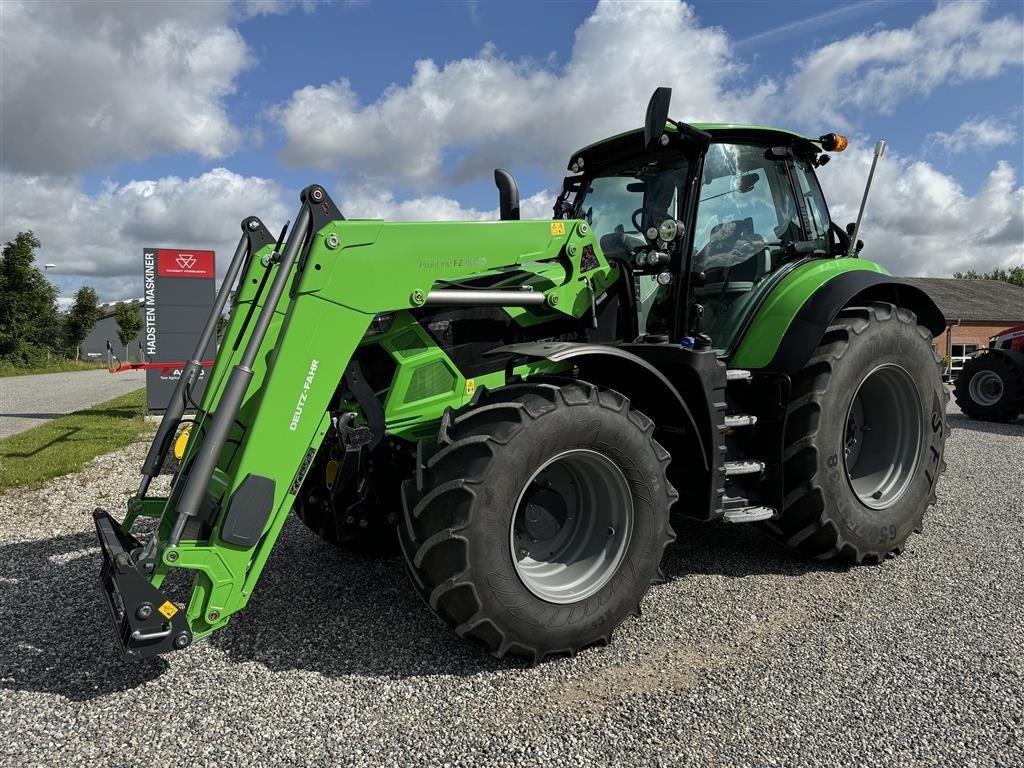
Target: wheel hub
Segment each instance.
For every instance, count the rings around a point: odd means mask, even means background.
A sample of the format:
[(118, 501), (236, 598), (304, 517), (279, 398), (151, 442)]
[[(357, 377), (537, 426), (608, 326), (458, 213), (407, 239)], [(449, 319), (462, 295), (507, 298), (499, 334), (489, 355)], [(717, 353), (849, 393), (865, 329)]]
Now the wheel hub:
[(524, 524), (526, 532), (531, 539), (537, 541), (545, 541), (554, 537), (563, 527), (567, 518), (566, 501), (558, 492), (544, 487), (530, 497), (525, 509)]
[(971, 399), (981, 406), (988, 407), (995, 405), (1003, 397), (1003, 382), (1001, 377), (993, 371), (984, 370), (975, 374), (970, 380), (968, 388)]
[(899, 365), (885, 364), (870, 371), (861, 382), (855, 393), (847, 415), (844, 438), (844, 463), (848, 481), (862, 504), (874, 509), (885, 509), (896, 503), (906, 490), (915, 474), (922, 438), (922, 422), (920, 397), (911, 375)]
[(512, 559), (518, 576), (530, 592), (548, 602), (563, 604), (582, 600), (600, 590), (617, 572), (632, 536), (634, 511), (629, 483), (617, 465), (603, 454), (587, 449), (577, 449), (560, 453), (543, 464), (527, 482), (517, 501), (510, 532)]

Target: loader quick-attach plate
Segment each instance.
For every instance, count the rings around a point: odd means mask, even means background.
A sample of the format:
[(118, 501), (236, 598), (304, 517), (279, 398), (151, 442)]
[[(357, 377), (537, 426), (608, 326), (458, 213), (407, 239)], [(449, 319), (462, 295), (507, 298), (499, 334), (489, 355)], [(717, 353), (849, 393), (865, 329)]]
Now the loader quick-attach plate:
[(149, 656), (187, 647), (193, 640), (184, 612), (151, 583), (132, 559), (131, 552), (142, 545), (133, 537), (121, 531), (121, 527), (106, 510), (97, 508), (93, 514), (103, 558), (101, 582), (120, 645), (124, 655), (135, 658)]

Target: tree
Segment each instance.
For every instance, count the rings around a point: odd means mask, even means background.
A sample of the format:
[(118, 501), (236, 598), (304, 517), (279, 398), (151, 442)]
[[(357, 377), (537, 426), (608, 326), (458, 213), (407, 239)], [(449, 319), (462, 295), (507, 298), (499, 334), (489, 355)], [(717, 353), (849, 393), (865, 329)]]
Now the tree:
[(56, 304), (57, 290), (34, 264), (40, 243), (32, 231), (24, 231), (6, 243), (0, 257), (0, 341), (0, 358), (20, 364), (43, 356), (47, 350), (56, 347), (59, 341), (59, 325)]
[(118, 302), (115, 308), (115, 317), (118, 328), (118, 337), (125, 350), (124, 360), (128, 363), (128, 344), (134, 339), (141, 329), (142, 325), (142, 320), (137, 303)]
[(74, 303), (67, 313), (65, 319), (65, 335), (67, 346), (75, 348), (75, 360), (80, 357), (80, 345), (92, 330), (102, 314), (98, 304), (98, 298), (96, 292), (90, 286), (83, 286), (75, 294)]
[(1024, 265), (1005, 270), (1000, 268), (996, 268), (989, 272), (980, 273), (973, 269), (966, 272), (954, 272), (954, 278), (961, 279), (980, 279), (995, 280), (1009, 283), (1017, 286), (1024, 287)]

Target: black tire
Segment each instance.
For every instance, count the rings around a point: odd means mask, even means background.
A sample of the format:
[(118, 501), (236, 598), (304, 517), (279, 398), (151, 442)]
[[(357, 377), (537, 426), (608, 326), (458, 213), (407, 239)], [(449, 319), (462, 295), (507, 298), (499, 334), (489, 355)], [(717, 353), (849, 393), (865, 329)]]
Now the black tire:
[[(780, 516), (767, 525), (782, 542), (815, 559), (835, 559), (850, 563), (875, 563), (901, 552), (908, 536), (921, 530), (924, 512), (935, 500), (937, 480), (945, 468), (944, 447), (948, 432), (944, 409), (949, 396), (941, 380), (941, 361), (931, 345), (931, 335), (908, 309), (875, 302), (868, 306), (843, 309), (829, 326), (813, 357), (794, 379), (786, 429), (783, 468), (785, 496)], [(887, 399), (872, 387), (891, 386), (893, 392), (892, 419), (874, 419), (874, 424), (854, 424), (855, 409), (873, 407), (876, 418)], [(864, 462), (879, 469), (867, 477), (891, 483), (875, 496), (865, 494), (858, 461), (863, 452)], [(891, 449), (901, 460), (888, 462)], [(864, 384), (865, 400), (858, 397)]]
[[(401, 480), (408, 475), (408, 468), (399, 469), (400, 460), (383, 447), (371, 452), (352, 453), (346, 459), (343, 452), (333, 451), (330, 446), (335, 442), (333, 431), (328, 433), (309, 470), (293, 507), (294, 512), (312, 532), (327, 543), (355, 553), (370, 556), (384, 556), (397, 554), (399, 545), (394, 531), (401, 513)], [(346, 479), (339, 478), (334, 488), (328, 488), (326, 478), (327, 462), (333, 459), (339, 462), (347, 461), (358, 462), (358, 467), (351, 467)]]
[[(513, 653), (535, 663), (550, 655), (569, 654), (596, 643), (606, 643), (625, 617), (640, 614), (640, 603), (651, 583), (661, 579), (660, 563), (666, 546), (675, 539), (669, 521), (669, 510), (678, 496), (665, 477), (670, 455), (653, 438), (654, 424), (618, 393), (582, 383), (562, 385), (524, 383), (489, 392), (481, 390), (474, 402), (459, 412), (446, 414), (437, 443), (422, 443), (416, 478), (403, 486), (404, 519), (399, 528), (399, 538), (413, 584), (428, 606), (462, 638), (477, 642), (498, 658)], [(620, 488), (631, 512), (631, 534), (624, 539), (617, 565), (607, 564), (606, 580), (594, 585), (597, 591), (575, 602), (558, 603), (539, 598), (519, 575), (512, 547), (517, 510), (541, 467), (567, 453), (593, 453), (619, 470)], [(576, 508), (596, 517), (595, 508), (581, 506)]]
[[(961, 411), (973, 419), (983, 421), (1006, 422), (1014, 420), (1024, 407), (1024, 371), (1019, 368), (1010, 357), (997, 351), (985, 353), (966, 362), (955, 383), (954, 397)], [(981, 386), (985, 379), (997, 385), (995, 390)], [(990, 397), (992, 402), (982, 402), (975, 396)]]

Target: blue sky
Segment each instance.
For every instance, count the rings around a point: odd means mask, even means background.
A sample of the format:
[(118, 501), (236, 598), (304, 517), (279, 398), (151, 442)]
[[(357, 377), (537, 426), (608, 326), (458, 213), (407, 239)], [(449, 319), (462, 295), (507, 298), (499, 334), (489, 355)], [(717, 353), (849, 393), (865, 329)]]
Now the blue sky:
[[(317, 180), (339, 197), (344, 211), (398, 218), (491, 216), (497, 198), (486, 170), (500, 164), (514, 170), (530, 211), (543, 216), (569, 151), (605, 133), (639, 124), (652, 86), (673, 85), (676, 118), (767, 122), (816, 135), (837, 128), (854, 138), (851, 153), (822, 172), (836, 218), (856, 205), (869, 145), (882, 136), (890, 143), (889, 185), (879, 189), (865, 235), (889, 245), (875, 256), (897, 273), (949, 274), (955, 268), (1012, 265), (1024, 260), (1021, 178), (1024, 174), (1024, 3), (1005, 1), (945, 7), (923, 2), (658, 2), (654, 3), (350, 2), (296, 4), (260, 0), (239, 3), (103, 4), (4, 4), (2, 98), (5, 116), (0, 227), (4, 239), (29, 226), (43, 239), (45, 259), (61, 263), (59, 285), (66, 292), (87, 281), (109, 299), (137, 293), (136, 252), (144, 244), (229, 248), (240, 216), (257, 212), (275, 226), (295, 208), (297, 189)], [(59, 184), (70, 219), (34, 201)]]

